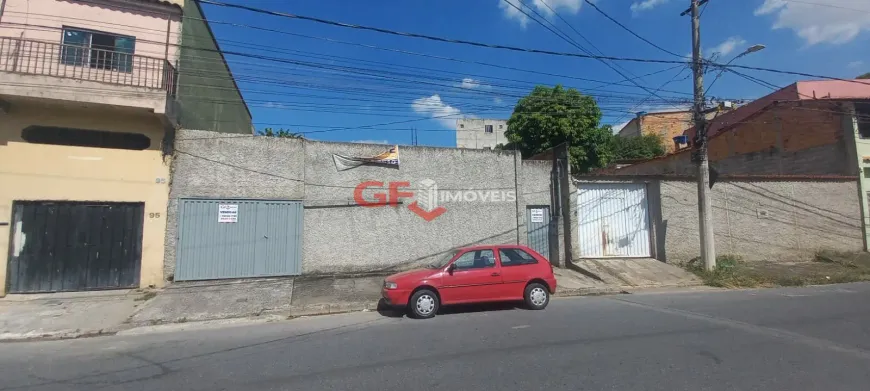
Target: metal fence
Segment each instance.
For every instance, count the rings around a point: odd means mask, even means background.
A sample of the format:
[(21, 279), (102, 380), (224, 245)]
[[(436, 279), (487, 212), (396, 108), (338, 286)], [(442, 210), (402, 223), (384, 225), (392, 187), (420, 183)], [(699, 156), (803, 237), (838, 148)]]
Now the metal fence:
[(176, 84), (178, 73), (172, 65), (164, 59), (144, 56), (96, 48), (6, 37), (0, 37), (0, 71), (28, 74), (51, 76), (99, 82), (119, 85), (159, 89), (166, 91), (168, 95), (175, 95)]

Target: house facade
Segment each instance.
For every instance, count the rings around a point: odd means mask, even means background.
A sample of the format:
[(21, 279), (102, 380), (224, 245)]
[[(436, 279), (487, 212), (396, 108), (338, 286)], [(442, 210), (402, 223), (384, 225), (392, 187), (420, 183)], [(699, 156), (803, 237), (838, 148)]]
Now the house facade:
[[(212, 62), (212, 73), (184, 70), (185, 53), (192, 51), (183, 40), (186, 30), (203, 31), (204, 18), (185, 19), (187, 9), (201, 16), (197, 3), (178, 0), (5, 0), (0, 11), (0, 167), (0, 265), (0, 296), (13, 293), (71, 291), (158, 286), (162, 284), (163, 250), (170, 170), (168, 162), (176, 128), (190, 124), (203, 124), (235, 121), (234, 133), (252, 133), (251, 120), (238, 89), (229, 92), (237, 97), (228, 103), (193, 100), (191, 91), (203, 91), (193, 80), (197, 74), (209, 74), (235, 86), (225, 61)], [(205, 35), (204, 39), (217, 49), (212, 35)]]
[[(798, 82), (729, 112), (713, 118), (708, 131), (708, 150), (711, 166), (721, 175), (803, 176), (818, 177), (848, 177), (857, 178), (865, 236), (870, 226), (870, 196), (870, 84), (857, 80), (831, 80)], [(617, 169), (604, 170), (599, 174), (631, 176), (690, 176), (695, 174), (696, 166), (692, 161), (692, 148), (685, 148), (665, 156)], [(689, 140), (693, 139), (696, 130), (690, 127), (685, 133)]]
[(678, 111), (654, 112), (655, 113), (640, 112), (617, 132), (620, 137), (637, 137), (645, 135), (655, 135), (659, 137), (663, 146), (668, 153), (672, 152), (676, 149), (673, 137), (682, 135), (685, 130), (691, 126), (692, 120), (692, 111)]

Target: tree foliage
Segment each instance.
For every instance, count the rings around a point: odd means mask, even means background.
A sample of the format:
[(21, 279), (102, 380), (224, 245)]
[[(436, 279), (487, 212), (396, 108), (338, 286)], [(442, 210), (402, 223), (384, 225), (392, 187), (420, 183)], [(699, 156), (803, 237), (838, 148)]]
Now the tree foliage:
[(265, 128), (257, 133), (260, 136), (286, 138), (300, 139), (305, 138), (301, 134), (292, 132), (288, 130), (282, 129), (274, 130), (271, 128)]
[(614, 160), (643, 159), (649, 159), (662, 156), (667, 152), (663, 144), (660, 136), (653, 134), (648, 134), (638, 137), (622, 137), (614, 135), (612, 139), (612, 147)]
[(869, 72), (867, 73), (866, 73), (855, 78), (858, 79), (870, 79), (870, 72)]
[(564, 142), (568, 142), (570, 146), (569, 158), (573, 172), (582, 173), (607, 165), (612, 159), (612, 131), (610, 126), (599, 127), (602, 113), (592, 97), (583, 95), (575, 89), (565, 89), (559, 85), (552, 88), (539, 85), (528, 95), (518, 102), (508, 122), (506, 137), (515, 148), (520, 150), (523, 157), (528, 157), (550, 149)]

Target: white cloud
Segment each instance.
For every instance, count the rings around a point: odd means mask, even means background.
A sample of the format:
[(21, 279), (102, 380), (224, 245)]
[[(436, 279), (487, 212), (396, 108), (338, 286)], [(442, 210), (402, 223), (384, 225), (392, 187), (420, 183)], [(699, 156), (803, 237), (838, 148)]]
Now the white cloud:
[(722, 56), (726, 56), (738, 48), (745, 45), (746, 41), (738, 36), (730, 37), (718, 45), (714, 46), (708, 50), (710, 54), (718, 53)]
[(646, 11), (654, 8), (657, 6), (668, 2), (670, 0), (645, 0), (640, 2), (634, 2), (630, 7), (633, 14), (637, 14), (643, 11)]
[(356, 143), (375, 144), (389, 144), (388, 140), (354, 140), (349, 142)]
[(430, 96), (417, 99), (412, 102), (411, 107), (416, 113), (428, 115), (437, 120), (444, 126), (451, 128), (455, 127), (455, 121), (458, 119), (463, 117), (460, 109), (453, 107), (442, 101), (441, 97), (437, 94)]
[(466, 89), (491, 89), (491, 86), (478, 80), (470, 78), (464, 78), (461, 82), (457, 84), (457, 86)]
[(503, 102), (503, 100), (501, 98), (497, 97), (496, 96), (493, 100), (495, 104), (502, 104)]
[(867, 4), (867, 0), (831, 0), (819, 1), (813, 4), (797, 2), (789, 2), (785, 0), (765, 0), (763, 4), (753, 12), (756, 16), (775, 15), (773, 29), (787, 28), (792, 30), (800, 37), (804, 39), (807, 45), (813, 45), (821, 43), (840, 44), (849, 42), (856, 38), (862, 31), (870, 31), (870, 13), (859, 10), (870, 10)]
[(853, 61), (848, 63), (847, 66), (850, 68), (858, 68), (864, 65), (864, 61), (859, 60), (857, 61)]
[(515, 19), (524, 29), (530, 20), (526, 15), (519, 11), (516, 7), (520, 8), (532, 15), (535, 15), (528, 9), (534, 7), (538, 13), (549, 17), (553, 15), (553, 11), (562, 12), (566, 12), (570, 14), (576, 14), (579, 10), (584, 0), (527, 0), (522, 2), (519, 0), (499, 0), (499, 7), (504, 11), (505, 15), (508, 19)]
[(276, 102), (270, 101), (263, 104), (263, 107), (268, 108), (278, 109), (282, 109), (287, 108), (287, 106), (280, 102)]

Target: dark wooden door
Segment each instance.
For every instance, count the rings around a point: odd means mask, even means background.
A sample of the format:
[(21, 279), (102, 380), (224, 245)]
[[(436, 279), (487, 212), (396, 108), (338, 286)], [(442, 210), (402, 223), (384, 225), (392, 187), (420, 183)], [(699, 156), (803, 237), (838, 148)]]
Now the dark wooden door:
[(13, 207), (12, 231), (8, 271), (9, 293), (56, 292), (127, 288), (138, 287), (141, 261), (144, 203), (69, 202), (37, 201), (15, 201)]

